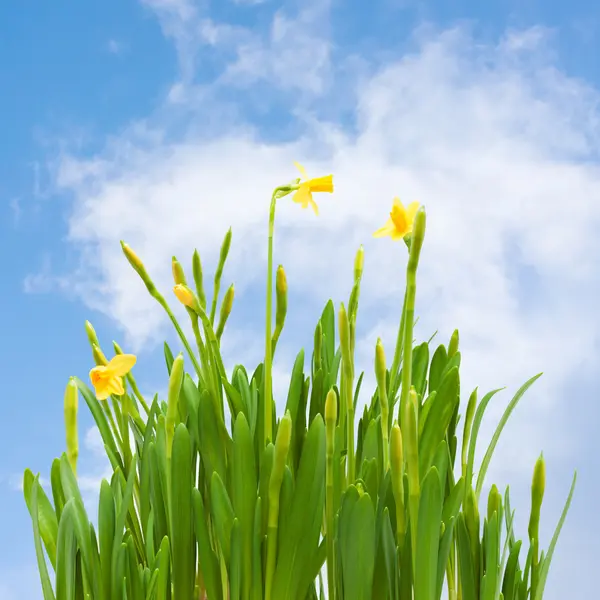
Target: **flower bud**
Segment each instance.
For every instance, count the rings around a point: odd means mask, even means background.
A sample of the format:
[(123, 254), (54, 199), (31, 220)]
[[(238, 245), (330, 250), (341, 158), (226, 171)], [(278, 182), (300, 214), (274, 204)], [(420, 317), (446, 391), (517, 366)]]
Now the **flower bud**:
[(528, 529), (529, 538), (539, 541), (539, 525), (541, 508), (545, 489), (545, 462), (542, 454), (535, 463), (532, 482), (531, 495), (532, 500), (530, 517)]
[[(276, 436), (274, 455), (272, 468), (269, 483), (269, 503), (270, 507), (278, 506), (279, 499), (279, 495), (288, 454), (291, 443), (292, 431), (292, 419), (289, 411), (286, 411), (279, 424)], [(269, 510), (269, 526), (274, 527), (277, 525), (278, 511)]]
[(171, 457), (172, 443), (174, 435), (175, 425), (178, 418), (178, 407), (180, 394), (184, 376), (184, 361), (183, 356), (180, 352), (173, 363), (169, 379), (166, 418), (167, 458)]
[(206, 309), (206, 298), (204, 290), (203, 281), (203, 274), (201, 261), (200, 256), (197, 250), (195, 250), (193, 256), (192, 261), (193, 275), (196, 287), (196, 291), (200, 304), (203, 309)]
[(354, 268), (354, 278), (355, 282), (360, 280), (362, 277), (364, 265), (364, 247), (361, 245), (358, 250), (355, 257)]
[(232, 235), (232, 230), (230, 227), (224, 238), (220, 251), (220, 256), (216, 274), (215, 275), (215, 280), (220, 279), (231, 245)]
[(217, 327), (216, 334), (217, 339), (220, 340), (225, 326), (229, 316), (231, 314), (234, 298), (234, 285), (232, 284), (227, 290), (225, 295), (221, 306), (219, 322)]
[(156, 289), (153, 282), (148, 274), (144, 265), (138, 256), (127, 243), (121, 241), (122, 249), (127, 259), (130, 264), (138, 274), (152, 295), (156, 295)]
[(194, 297), (192, 292), (188, 286), (184, 284), (178, 284), (174, 286), (173, 290), (178, 300), (185, 306), (189, 308), (194, 308)]
[(380, 338), (379, 337), (376, 344), (375, 363), (375, 370), (377, 382), (381, 396), (381, 390), (386, 390), (386, 375), (387, 375), (385, 354), (383, 346)]
[(286, 276), (283, 266), (279, 265), (276, 274), (276, 328), (280, 325), (282, 329), (284, 323), (287, 311), (287, 298), (288, 288)]
[(78, 389), (74, 378), (70, 378), (65, 391), (64, 398), (64, 413), (66, 437), (66, 452), (67, 458), (75, 477), (77, 473), (77, 463), (79, 451), (78, 440), (77, 415), (78, 411)]
[(97, 366), (102, 366), (107, 365), (108, 361), (104, 354), (98, 345), (94, 344), (92, 347), (94, 361)]
[(326, 397), (325, 406), (325, 420), (328, 431), (331, 426), (335, 427), (337, 419), (337, 396), (335, 391), (332, 387), (329, 391)]
[(344, 304), (342, 302), (338, 314), (338, 322), (340, 342), (342, 357), (342, 363), (344, 371), (347, 377), (352, 378), (351, 346), (350, 343), (350, 331), (348, 317)]
[(185, 274), (183, 268), (180, 263), (174, 255), (172, 258), (172, 270), (174, 282), (177, 285), (182, 284), (187, 285)]
[(417, 212), (415, 217), (411, 239), (408, 265), (407, 270), (416, 270), (424, 240), (426, 228), (426, 215), (424, 206), (421, 206)]
[(493, 484), (488, 497), (487, 516), (488, 522), (491, 521), (494, 511), (498, 516), (498, 520), (500, 517), (500, 512), (502, 501), (502, 499), (497, 487), (495, 484)]
[(99, 346), (99, 342), (94, 328), (90, 322), (86, 320), (85, 323), (85, 328), (89, 343), (93, 346), (94, 344), (98, 346)]

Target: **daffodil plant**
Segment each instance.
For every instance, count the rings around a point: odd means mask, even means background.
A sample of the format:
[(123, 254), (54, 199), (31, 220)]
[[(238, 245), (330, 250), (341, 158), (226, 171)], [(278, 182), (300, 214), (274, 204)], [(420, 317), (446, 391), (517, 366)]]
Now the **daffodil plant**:
[[(496, 389), (479, 400), (476, 390), (471, 393), (461, 416), (459, 335), (455, 330), (447, 345), (413, 341), (418, 267), (426, 229), (425, 207), (394, 199), (389, 221), (373, 235), (404, 241), (408, 250), (405, 290), (394, 357), (389, 369), (381, 339), (374, 349), (375, 390), (354, 423), (364, 373), (355, 366), (355, 335), (365, 251), (360, 246), (355, 257), (352, 291), (346, 303), (328, 301), (316, 325), (310, 362), (300, 350), (293, 367), (285, 407), (279, 419), (271, 388), (273, 356), (287, 315), (287, 278), (281, 265), (273, 274), (273, 237), (276, 202), (291, 193), (293, 201), (319, 214), (312, 194), (333, 191), (332, 176), (310, 179), (298, 164), (301, 178), (274, 190), (269, 210), (265, 358), (251, 370), (239, 364), (227, 375), (219, 346), (235, 301), (233, 284), (225, 291), (217, 318), (222, 275), (232, 241), (231, 229), (225, 235), (208, 304), (200, 255), (193, 251), (190, 286), (180, 261), (172, 257), (173, 295), (186, 308), (195, 340), (192, 344), (137, 254), (123, 242), (125, 257), (172, 321), (185, 355), (164, 346), (168, 383), (167, 399), (144, 399), (132, 371), (137, 359), (113, 343), (114, 356), (108, 361), (90, 322), (85, 327), (95, 365), (89, 372), (92, 388), (76, 377), (69, 378), (64, 397), (66, 451), (52, 463), (50, 475), (51, 499), (30, 469), (24, 473), (24, 496), (32, 520), (34, 541), (44, 600), (441, 600), (541, 600), (557, 539), (572, 497), (575, 481), (547, 551), (540, 550), (540, 514), (545, 488), (545, 464), (541, 455), (534, 468), (529, 524), (525, 541), (517, 539), (508, 487), (503, 495), (492, 484), (485, 506), (480, 506), (487, 470), (504, 425), (535, 377), (526, 382), (510, 401), (479, 466), (474, 462), (480, 424)], [(77, 423), (79, 397), (83, 398), (98, 427), (112, 472), (100, 485), (97, 518), (89, 519), (76, 477), (79, 449)], [(273, 277), (275, 281), (275, 326), (272, 321)]]

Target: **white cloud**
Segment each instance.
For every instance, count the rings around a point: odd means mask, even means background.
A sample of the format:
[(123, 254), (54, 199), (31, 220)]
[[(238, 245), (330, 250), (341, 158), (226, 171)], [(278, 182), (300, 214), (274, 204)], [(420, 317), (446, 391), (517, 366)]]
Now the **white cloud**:
[[(69, 241), (80, 251), (81, 263), (73, 284), (87, 305), (110, 316), (123, 328), (132, 347), (143, 348), (165, 337), (167, 321), (122, 256), (118, 240), (125, 239), (140, 254), (161, 290), (170, 290), (170, 256), (187, 257), (198, 246), (210, 281), (224, 232), (233, 225), (234, 238), (224, 284), (236, 281), (236, 311), (243, 302), (253, 306), (240, 328), (248, 337), (232, 339), (227, 356), (237, 362), (261, 360), (267, 211), (271, 188), (294, 177), (292, 162), (300, 159), (312, 174), (335, 173), (336, 195), (318, 198), (322, 214), (317, 218), (285, 199), (278, 206), (274, 262), (285, 264), (290, 288), (290, 324), (281, 343), (281, 363), (276, 374), (280, 403), (285, 401), (286, 370), (301, 343), (309, 349), (316, 320), (326, 299), (345, 300), (350, 290), (353, 255), (361, 242), (366, 252), (357, 353), (370, 377), (374, 339), (381, 334), (391, 361), (402, 289), (405, 257), (404, 246), (371, 239), (371, 232), (385, 220), (393, 195), (426, 204), (428, 225), (417, 290), (418, 336), (425, 340), (437, 328), (441, 342), (458, 326), (463, 354), (463, 398), (477, 384), (482, 392), (505, 385), (509, 388), (493, 402), (482, 434), (488, 437), (503, 407), (522, 382), (542, 369), (547, 374), (531, 389), (507, 431), (489, 475), (502, 482), (512, 474), (521, 482), (520, 511), (525, 515), (527, 479), (542, 447), (548, 459), (569, 464), (578, 443), (575, 431), (565, 431), (565, 389), (582, 365), (595, 364), (600, 320), (590, 296), (598, 290), (600, 175), (598, 164), (598, 91), (562, 73), (553, 63), (547, 31), (538, 28), (507, 34), (497, 45), (479, 45), (462, 28), (439, 33), (425, 28), (417, 33), (414, 50), (374, 69), (370, 76), (354, 83), (356, 128), (352, 134), (335, 122), (324, 122), (314, 110), (299, 136), (285, 143), (265, 142), (247, 122), (241, 131), (224, 120), (222, 136), (206, 138), (193, 124), (184, 139), (172, 141), (164, 123), (149, 121), (113, 140), (99, 156), (63, 155), (56, 172), (58, 186), (73, 193), (75, 200), (69, 223)], [(330, 70), (327, 35), (317, 35), (318, 58), (284, 52), (278, 44), (286, 30), (301, 51), (306, 30), (288, 29), (287, 17), (277, 16), (267, 38), (250, 38), (246, 47), (236, 47), (216, 86), (236, 86), (232, 73), (245, 77), (244, 85), (252, 86), (262, 75), (281, 91), (294, 83), (287, 78), (305, 67), (303, 60)], [(168, 35), (174, 37), (191, 79), (197, 40), (191, 32), (198, 18), (192, 3), (149, 0), (144, 3), (159, 11)], [(187, 95), (184, 85), (178, 98), (200, 114), (205, 109), (202, 95)], [(320, 67), (302, 83), (318, 97), (323, 88)], [(212, 28), (204, 37), (217, 45), (226, 31)]]

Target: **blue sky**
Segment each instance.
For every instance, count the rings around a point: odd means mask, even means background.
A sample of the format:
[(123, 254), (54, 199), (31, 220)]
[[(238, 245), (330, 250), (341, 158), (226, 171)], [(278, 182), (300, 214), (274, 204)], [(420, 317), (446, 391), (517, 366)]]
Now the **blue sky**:
[[(119, 238), (136, 248), (163, 289), (168, 290), (171, 254), (186, 262), (197, 245), (209, 271), (214, 268), (222, 235), (231, 224), (235, 237), (225, 282), (236, 281), (236, 306), (224, 345), (230, 363), (260, 361), (267, 200), (271, 187), (294, 176), (292, 162), (299, 159), (313, 173), (334, 171), (338, 193), (322, 202), (320, 219), (284, 204), (278, 214), (276, 261), (285, 264), (291, 289), (289, 322), (275, 374), (276, 398), (285, 401), (286, 371), (329, 296), (338, 302), (348, 296), (354, 251), (365, 243), (366, 267), (357, 352), (370, 382), (374, 342), (379, 334), (392, 350), (404, 257), (397, 246), (371, 241), (370, 232), (384, 221), (393, 195), (427, 204), (430, 223), (419, 283), (419, 336), (425, 339), (436, 329), (444, 339), (458, 326), (464, 355), (463, 389), (508, 386), (485, 428), (488, 434), (508, 397), (529, 375), (545, 372), (507, 429), (490, 474), (496, 483), (513, 487), (522, 520), (529, 510), (528, 484), (535, 457), (544, 449), (548, 480), (543, 526), (548, 537), (557, 519), (575, 467), (580, 472), (575, 502), (556, 556), (547, 598), (591, 597), (595, 581), (591, 553), (599, 553), (600, 525), (592, 499), (598, 492), (598, 338), (600, 323), (595, 303), (599, 291), (600, 155), (600, 16), (593, 2), (383, 0), (367, 3), (320, 0), (282, 2), (163, 0), (46, 3), (26, 1), (0, 4), (2, 144), (0, 148), (0, 264), (4, 279), (0, 316), (4, 425), (0, 443), (0, 533), (9, 544), (0, 546), (0, 600), (39, 598), (30, 525), (18, 485), (25, 466), (44, 475), (63, 448), (62, 394), (69, 375), (85, 377), (92, 363), (82, 324), (91, 319), (106, 349), (114, 338), (140, 357), (135, 373), (148, 394), (165, 389), (160, 341), (173, 338), (166, 323), (120, 255)], [(104, 470), (89, 416), (81, 410), (82, 476), (90, 499)]]

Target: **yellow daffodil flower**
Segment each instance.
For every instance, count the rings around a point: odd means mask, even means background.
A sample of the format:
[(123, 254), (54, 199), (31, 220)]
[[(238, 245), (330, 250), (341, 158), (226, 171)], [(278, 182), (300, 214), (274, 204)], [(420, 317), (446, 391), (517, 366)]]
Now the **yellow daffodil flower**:
[(124, 389), (122, 379), (131, 369), (136, 363), (136, 356), (129, 354), (121, 354), (114, 357), (105, 365), (95, 366), (90, 372), (90, 379), (95, 389), (98, 400), (105, 400), (111, 395), (115, 395), (120, 396), (124, 394)]
[(390, 217), (385, 225), (373, 234), (374, 237), (382, 237), (389, 236), (394, 240), (401, 240), (408, 234), (412, 232), (413, 224), (415, 216), (419, 208), (419, 202), (413, 202), (405, 208), (401, 201), (396, 197), (393, 201), (392, 209), (390, 213)]
[(175, 295), (178, 299), (183, 305), (191, 308), (194, 304), (194, 299), (193, 295), (187, 286), (179, 284), (174, 286), (173, 290)]
[(333, 193), (333, 176), (329, 175), (322, 177), (312, 179), (308, 179), (306, 172), (303, 166), (296, 162), (295, 165), (299, 171), (303, 180), (300, 184), (298, 189), (292, 198), (294, 202), (301, 204), (302, 208), (306, 209), (310, 205), (313, 209), (316, 215), (318, 215), (318, 207), (312, 196), (313, 192), (322, 192)]

